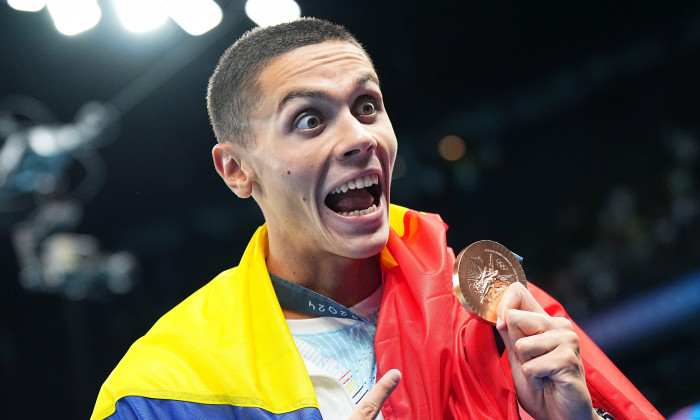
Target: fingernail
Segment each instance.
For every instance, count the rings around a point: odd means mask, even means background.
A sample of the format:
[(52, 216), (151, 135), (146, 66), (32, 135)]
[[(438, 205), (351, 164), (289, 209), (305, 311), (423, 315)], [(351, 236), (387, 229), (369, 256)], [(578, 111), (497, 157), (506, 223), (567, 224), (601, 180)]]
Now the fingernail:
[(401, 377), (401, 375), (399, 371), (395, 369), (388, 371), (387, 374), (387, 375), (392, 382), (396, 384), (400, 381)]
[(500, 316), (497, 317), (496, 327), (497, 329), (501, 330), (504, 323), (503, 318)]

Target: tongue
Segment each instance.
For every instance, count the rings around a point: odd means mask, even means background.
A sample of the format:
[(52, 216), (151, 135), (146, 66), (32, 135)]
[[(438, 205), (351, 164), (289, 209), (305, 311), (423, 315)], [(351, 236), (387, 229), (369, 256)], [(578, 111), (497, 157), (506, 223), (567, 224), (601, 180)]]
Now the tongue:
[(329, 208), (335, 212), (348, 212), (356, 210), (363, 210), (371, 207), (374, 202), (374, 197), (365, 188), (350, 190), (344, 193), (329, 194), (324, 202)]

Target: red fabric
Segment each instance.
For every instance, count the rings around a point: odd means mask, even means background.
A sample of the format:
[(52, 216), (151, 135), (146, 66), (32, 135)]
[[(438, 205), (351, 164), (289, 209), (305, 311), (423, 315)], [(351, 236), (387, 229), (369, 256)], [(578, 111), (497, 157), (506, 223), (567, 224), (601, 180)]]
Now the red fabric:
[[(423, 214), (409, 210), (404, 217), (405, 232), (401, 238), (392, 230), (387, 247), (398, 265), (385, 270), (383, 296), (375, 341), (379, 376), (393, 367), (402, 371), (403, 379), (381, 410), (386, 419), (519, 419), (519, 410), (506, 357), (499, 357), (491, 327), (470, 317), (461, 307), (452, 290), (453, 252), (446, 246), (445, 233), (447, 227), (437, 215)], [(663, 418), (587, 337), (578, 328), (588, 384), (596, 406), (610, 412), (617, 420)], [(531, 287), (533, 294), (548, 312), (560, 316), (567, 316), (560, 305), (539, 289)]]
[[(657, 411), (636, 388), (581, 329), (574, 322), (574, 327), (579, 338), (588, 388), (593, 400), (594, 407), (602, 408), (609, 412), (616, 420), (623, 419), (659, 419), (663, 418)], [(547, 313), (553, 316), (561, 316), (569, 318), (564, 309), (557, 301), (537, 287), (530, 285), (528, 287), (530, 291)]]

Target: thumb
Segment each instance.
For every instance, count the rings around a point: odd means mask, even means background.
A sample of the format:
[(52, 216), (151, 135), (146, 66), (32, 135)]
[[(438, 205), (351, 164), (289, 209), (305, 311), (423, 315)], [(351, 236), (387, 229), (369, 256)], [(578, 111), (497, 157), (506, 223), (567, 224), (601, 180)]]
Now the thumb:
[(497, 308), (497, 327), (501, 327), (506, 312), (511, 309), (516, 309), (531, 312), (546, 314), (544, 310), (524, 285), (518, 282), (515, 282), (509, 286), (503, 294)]
[(385, 374), (375, 385), (372, 389), (363, 399), (352, 414), (349, 420), (374, 420), (380, 412), (382, 406), (397, 386), (400, 381), (401, 377), (400, 371), (396, 369), (392, 369)]

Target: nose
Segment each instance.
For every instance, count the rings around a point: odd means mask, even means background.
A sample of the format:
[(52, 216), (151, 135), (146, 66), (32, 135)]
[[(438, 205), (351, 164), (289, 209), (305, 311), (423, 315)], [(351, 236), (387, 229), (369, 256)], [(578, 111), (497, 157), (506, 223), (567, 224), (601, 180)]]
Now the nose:
[(343, 118), (343, 122), (340, 127), (340, 141), (337, 147), (336, 153), (338, 160), (344, 160), (352, 158), (356, 156), (360, 157), (373, 150), (377, 147), (377, 141), (373, 134), (368, 129), (367, 125), (365, 125), (351, 114)]

